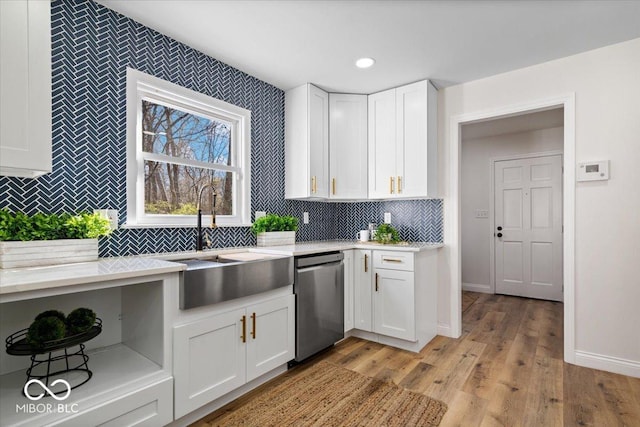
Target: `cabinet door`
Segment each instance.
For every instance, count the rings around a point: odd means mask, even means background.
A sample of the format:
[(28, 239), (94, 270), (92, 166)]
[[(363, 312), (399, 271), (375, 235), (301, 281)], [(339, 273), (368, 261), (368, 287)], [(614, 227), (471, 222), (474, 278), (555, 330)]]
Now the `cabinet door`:
[(308, 105), (309, 117), (308, 128), (309, 158), (310, 176), (308, 182), (311, 197), (327, 198), (329, 194), (328, 187), (328, 170), (329, 164), (328, 160), (329, 150), (329, 111), (328, 94), (322, 90), (312, 85), (309, 85), (309, 107)]
[(35, 177), (51, 171), (52, 163), (51, 144), (51, 57), (50, 2), (30, 0), (15, 2), (0, 1), (0, 175), (27, 177)]
[(367, 181), (367, 95), (329, 94), (330, 137), (329, 141), (330, 147), (329, 151), (330, 159), (329, 169), (330, 173), (330, 197), (340, 199), (366, 199), (368, 190)]
[(428, 178), (431, 174), (430, 167), (435, 167), (436, 153), (429, 153), (430, 146), (438, 143), (434, 141), (430, 141), (428, 131), (428, 119), (429, 115), (428, 94), (429, 82), (423, 81), (404, 86), (396, 89), (396, 109), (397, 120), (396, 136), (397, 146), (396, 169), (397, 196), (402, 197), (429, 197), (429, 182)]
[(354, 272), (354, 325), (356, 329), (372, 332), (372, 280), (373, 262), (370, 250), (354, 250), (354, 262), (353, 266)]
[(344, 257), (343, 261), (344, 269), (344, 331), (346, 332), (354, 328), (354, 250), (346, 250), (348, 251), (343, 251)]
[[(174, 368), (175, 390), (175, 415), (176, 419), (225, 394), (244, 384), (246, 380), (246, 351), (242, 336), (242, 320), (245, 313), (245, 309), (239, 309), (174, 328)], [(244, 318), (247, 323), (246, 332), (248, 336), (249, 319)]]
[(396, 101), (395, 88), (368, 96), (368, 147), (369, 165), (368, 170), (369, 198), (390, 198), (395, 196), (396, 175)]
[(373, 314), (374, 323), (373, 332), (406, 340), (415, 341), (414, 283), (413, 272), (381, 269), (376, 269), (374, 279)]
[(295, 295), (289, 295), (251, 306), (246, 309), (248, 322), (247, 327), (247, 381), (250, 381), (295, 358)]

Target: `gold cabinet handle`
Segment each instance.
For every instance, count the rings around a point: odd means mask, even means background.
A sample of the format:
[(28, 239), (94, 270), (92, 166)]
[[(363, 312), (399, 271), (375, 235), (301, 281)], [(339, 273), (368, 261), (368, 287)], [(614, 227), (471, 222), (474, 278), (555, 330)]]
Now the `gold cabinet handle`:
[(365, 254), (364, 257), (364, 271), (365, 273), (368, 272), (368, 254)]
[(254, 311), (251, 316), (252, 320), (252, 329), (251, 334), (253, 339), (256, 339), (256, 314)]
[(382, 258), (383, 263), (384, 262), (400, 263), (404, 262), (402, 260), (398, 259), (386, 258)]
[(390, 177), (390, 194), (393, 194), (394, 192), (394, 177)]
[(336, 179), (334, 178), (332, 178), (332, 194), (335, 195), (336, 193)]
[(316, 181), (316, 177), (314, 176), (312, 176), (311, 179), (311, 193), (314, 193), (315, 195), (317, 188)]
[(242, 325), (242, 333), (241, 338), (243, 343), (247, 342), (246, 341), (246, 316), (243, 315), (241, 319)]
[(402, 180), (401, 176), (398, 176), (397, 179), (397, 188), (398, 186), (397, 192), (400, 193), (402, 192)]
[(375, 275), (375, 291), (378, 292), (378, 278), (379, 276), (377, 272)]

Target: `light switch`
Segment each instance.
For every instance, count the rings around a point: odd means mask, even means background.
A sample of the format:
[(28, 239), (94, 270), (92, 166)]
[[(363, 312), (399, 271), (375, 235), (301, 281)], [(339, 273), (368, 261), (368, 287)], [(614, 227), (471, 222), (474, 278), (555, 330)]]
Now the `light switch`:
[(309, 212), (303, 212), (303, 223), (305, 224), (309, 224)]
[(384, 215), (384, 223), (389, 224), (391, 224), (391, 213), (389, 212), (385, 212)]
[(475, 212), (475, 218), (488, 218), (489, 214), (488, 210), (478, 209), (476, 209)]

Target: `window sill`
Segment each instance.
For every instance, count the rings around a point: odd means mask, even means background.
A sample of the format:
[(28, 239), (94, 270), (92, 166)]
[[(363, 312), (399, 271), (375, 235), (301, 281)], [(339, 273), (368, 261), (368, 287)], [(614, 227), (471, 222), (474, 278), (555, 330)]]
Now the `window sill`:
[[(197, 228), (197, 226), (191, 223), (187, 224), (124, 224), (119, 226), (119, 228), (124, 229), (148, 229), (171, 228)], [(253, 225), (250, 223), (246, 224), (220, 224), (215, 228), (227, 228), (246, 227), (250, 227)], [(202, 228), (205, 229), (212, 228), (207, 225), (203, 225)]]

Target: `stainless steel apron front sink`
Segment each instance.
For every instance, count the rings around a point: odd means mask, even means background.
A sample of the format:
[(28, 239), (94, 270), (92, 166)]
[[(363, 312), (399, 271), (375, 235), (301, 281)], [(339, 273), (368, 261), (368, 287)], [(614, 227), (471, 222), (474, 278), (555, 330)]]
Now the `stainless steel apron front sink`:
[(261, 259), (243, 260), (241, 256), (236, 259), (230, 256), (215, 256), (210, 258), (181, 260), (176, 261), (187, 265), (187, 269), (180, 274), (179, 308), (183, 310), (222, 302), (256, 294), (286, 286), (292, 285), (294, 280), (293, 257), (266, 257)]

